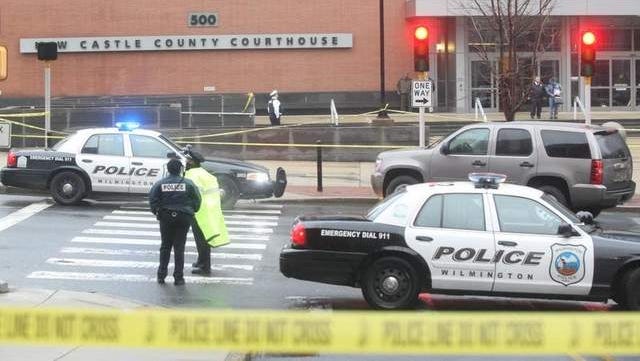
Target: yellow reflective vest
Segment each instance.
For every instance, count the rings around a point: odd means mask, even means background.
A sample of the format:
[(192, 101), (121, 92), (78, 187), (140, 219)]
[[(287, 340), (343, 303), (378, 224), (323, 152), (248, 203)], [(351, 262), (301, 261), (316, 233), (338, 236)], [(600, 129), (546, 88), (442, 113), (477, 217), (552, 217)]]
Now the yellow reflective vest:
[(190, 179), (198, 187), (202, 200), (200, 209), (195, 214), (195, 219), (205, 238), (211, 247), (218, 247), (229, 243), (229, 238), (221, 208), (220, 192), (217, 178), (201, 167), (189, 169), (185, 173), (185, 178)]

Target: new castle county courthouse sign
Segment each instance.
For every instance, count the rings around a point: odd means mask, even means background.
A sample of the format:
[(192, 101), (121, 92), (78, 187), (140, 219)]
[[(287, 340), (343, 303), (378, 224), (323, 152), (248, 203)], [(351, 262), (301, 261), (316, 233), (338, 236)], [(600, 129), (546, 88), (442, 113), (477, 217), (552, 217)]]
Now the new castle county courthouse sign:
[(236, 50), (259, 49), (313, 49), (352, 48), (353, 40), (352, 34), (344, 33), (310, 33), (305, 34), (258, 34), (236, 35), (197, 35), (177, 36), (173, 35), (153, 36), (96, 37), (42, 38), (20, 39), (20, 53), (37, 53), (36, 44), (40, 42), (57, 42), (59, 52), (78, 53), (132, 51), (168, 51), (191, 50)]

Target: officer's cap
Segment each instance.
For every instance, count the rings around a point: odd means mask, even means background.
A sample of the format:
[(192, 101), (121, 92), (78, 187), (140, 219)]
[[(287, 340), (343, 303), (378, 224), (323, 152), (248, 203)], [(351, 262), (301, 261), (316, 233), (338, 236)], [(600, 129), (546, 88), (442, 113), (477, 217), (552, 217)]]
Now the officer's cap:
[(188, 152), (188, 157), (196, 163), (198, 163), (199, 164), (204, 162), (205, 160), (204, 156), (200, 153), (196, 151), (192, 151), (192, 150)]

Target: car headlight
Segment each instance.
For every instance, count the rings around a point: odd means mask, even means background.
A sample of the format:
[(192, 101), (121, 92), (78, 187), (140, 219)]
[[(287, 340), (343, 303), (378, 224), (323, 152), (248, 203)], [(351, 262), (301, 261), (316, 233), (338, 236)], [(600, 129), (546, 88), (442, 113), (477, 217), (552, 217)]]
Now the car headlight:
[(250, 181), (262, 182), (266, 182), (269, 181), (269, 175), (266, 173), (262, 173), (256, 172), (254, 173), (247, 173), (247, 175), (246, 179)]
[(374, 171), (379, 173), (382, 167), (382, 160), (379, 158), (377, 158), (375, 164), (375, 166)]

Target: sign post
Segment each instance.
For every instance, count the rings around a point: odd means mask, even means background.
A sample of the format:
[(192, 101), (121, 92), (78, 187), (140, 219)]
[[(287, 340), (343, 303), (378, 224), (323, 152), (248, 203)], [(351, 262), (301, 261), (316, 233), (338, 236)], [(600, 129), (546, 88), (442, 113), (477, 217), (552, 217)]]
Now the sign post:
[(418, 119), (419, 123), (419, 147), (424, 148), (425, 146), (425, 122), (424, 115), (426, 107), (432, 107), (432, 83), (428, 80), (419, 80), (415, 81), (412, 81), (412, 107), (418, 107), (419, 111), (419, 115)]
[(44, 75), (45, 95), (45, 129), (44, 136), (45, 148), (49, 148), (48, 135), (51, 128), (50, 117), (51, 119), (51, 67), (49, 62), (45, 61)]

